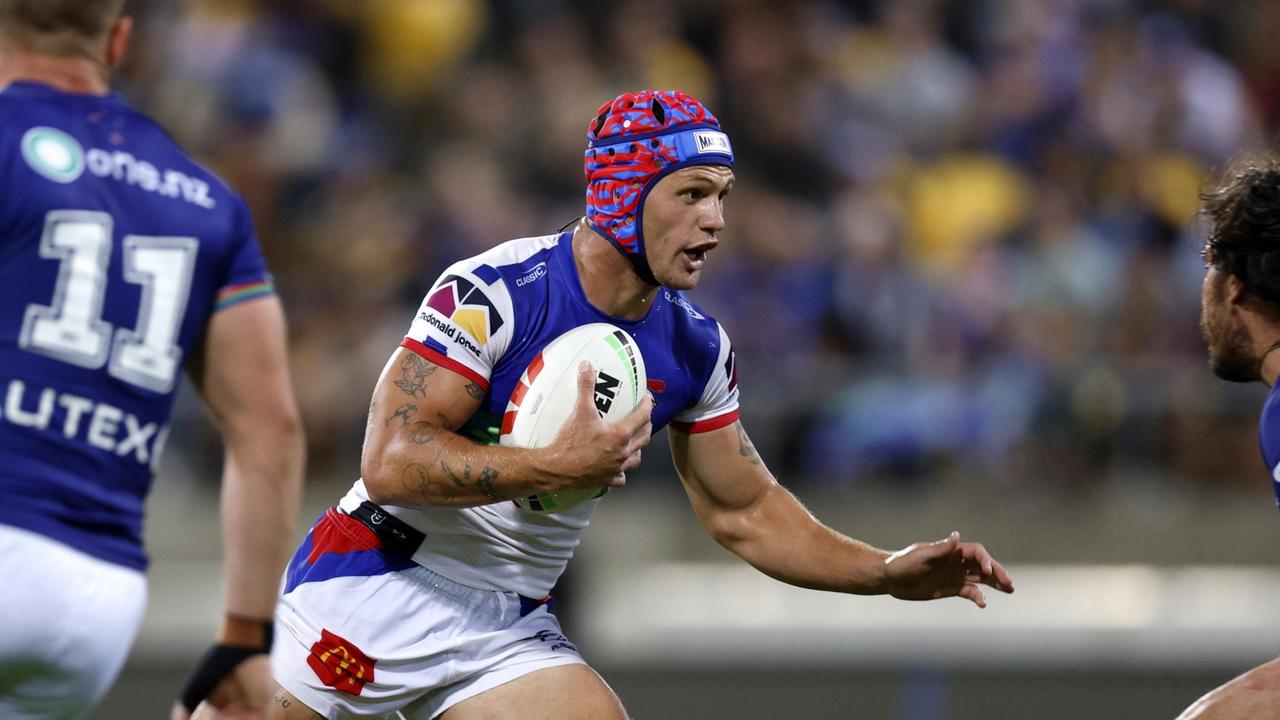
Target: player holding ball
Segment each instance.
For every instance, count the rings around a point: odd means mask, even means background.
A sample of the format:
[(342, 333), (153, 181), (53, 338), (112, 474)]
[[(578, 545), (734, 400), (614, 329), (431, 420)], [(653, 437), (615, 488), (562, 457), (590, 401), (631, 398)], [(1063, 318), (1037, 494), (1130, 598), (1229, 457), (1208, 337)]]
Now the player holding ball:
[[(400, 347), (393, 353), (374, 389), (363, 453), (361, 479), (310, 531), (286, 572), (272, 659), (279, 690), (271, 717), (281, 720), (323, 717), (381, 717), (396, 710), (411, 720), (626, 718), (620, 701), (563, 634), (546, 596), (564, 569), (600, 496), (549, 511), (528, 498), (623, 485), (653, 432), (669, 427), (674, 465), (700, 521), (713, 538), (764, 573), (795, 586), (921, 600), (960, 596), (984, 607), (982, 584), (1011, 593), (1011, 578), (979, 543), (961, 543), (957, 534), (890, 554), (822, 526), (766, 469), (740, 422), (735, 357), (722, 326), (688, 300), (725, 225), (723, 202), (734, 182), (732, 146), (716, 118), (696, 99), (675, 91), (625, 93), (602, 106), (588, 127), (586, 216), (566, 233), (510, 241), (450, 267), (428, 292)], [(516, 396), (543, 349), (570, 330), (593, 323), (613, 325), (641, 352), (648, 391), (616, 421), (606, 422), (599, 393), (614, 386), (589, 366), (558, 365), (576, 379), (577, 404), (559, 434), (543, 448), (498, 446)]]

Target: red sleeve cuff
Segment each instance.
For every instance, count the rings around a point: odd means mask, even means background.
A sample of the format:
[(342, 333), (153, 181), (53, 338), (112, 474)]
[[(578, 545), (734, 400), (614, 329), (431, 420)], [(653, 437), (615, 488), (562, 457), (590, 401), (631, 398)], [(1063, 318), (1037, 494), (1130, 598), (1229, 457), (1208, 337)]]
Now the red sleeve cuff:
[(405, 338), (400, 345), (434, 364), (454, 372), (475, 383), (487, 392), (490, 386), (489, 381), (469, 367), (411, 338)]
[(739, 411), (736, 407), (733, 411), (722, 415), (690, 422), (671, 421), (670, 426), (675, 429), (688, 434), (693, 434), (713, 431), (729, 425), (739, 420)]

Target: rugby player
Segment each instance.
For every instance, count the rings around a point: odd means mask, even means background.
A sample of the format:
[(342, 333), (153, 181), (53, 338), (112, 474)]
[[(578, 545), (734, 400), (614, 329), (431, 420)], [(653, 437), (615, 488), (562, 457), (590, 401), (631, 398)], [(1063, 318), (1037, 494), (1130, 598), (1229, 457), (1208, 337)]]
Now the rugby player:
[[(431, 288), (373, 390), (359, 481), (314, 526), (287, 569), (271, 663), (280, 688), (271, 718), (383, 717), (397, 711), (410, 720), (624, 718), (624, 707), (561, 631), (547, 594), (563, 571), (595, 506), (609, 495), (554, 513), (522, 509), (511, 500), (540, 492), (622, 485), (653, 432), (668, 427), (675, 467), (699, 519), (713, 538), (767, 575), (807, 588), (925, 600), (958, 595), (984, 607), (980, 583), (1011, 592), (1011, 578), (980, 544), (960, 542), (957, 534), (890, 554), (822, 526), (766, 469), (739, 419), (737, 370), (729, 339), (716, 321), (688, 299), (725, 227), (724, 202), (734, 183), (732, 146), (717, 120), (698, 100), (679, 92), (645, 91), (621, 95), (602, 106), (588, 128), (586, 216), (567, 232), (510, 241), (449, 267)], [(566, 330), (592, 322), (610, 322), (633, 336), (644, 357), (651, 394), (627, 417), (611, 425), (600, 421), (592, 402), (592, 369), (579, 368), (577, 408), (552, 445), (535, 450), (496, 446), (509, 396), (534, 355)]]
[[(1205, 195), (1202, 211), (1211, 223), (1203, 253), (1206, 268), (1201, 297), (1201, 323), (1213, 373), (1226, 381), (1243, 383), (1261, 381), (1270, 389), (1261, 412), (1259, 435), (1262, 456), (1280, 504), (1280, 392), (1275, 388), (1280, 371), (1280, 268), (1280, 164), (1269, 157), (1243, 161), (1217, 189)], [(1206, 694), (1179, 716), (1179, 720), (1238, 720), (1280, 717), (1280, 659), (1266, 662)]]
[(158, 125), (110, 92), (109, 75), (125, 54), (132, 28), (119, 0), (0, 0), (0, 348), (0, 718), (82, 718), (105, 693), (123, 665), (145, 611), (147, 558), (142, 545), (143, 504), (165, 441), (180, 372), (187, 366), (225, 440), (222, 513), (226, 566), (225, 615), (218, 638), (172, 713), (180, 718), (212, 692), (211, 703), (230, 711), (261, 710), (272, 690), (267, 657), (280, 572), (290, 547), (301, 487), (303, 440), (286, 365), (284, 318), (243, 201), (214, 175), (191, 160)]

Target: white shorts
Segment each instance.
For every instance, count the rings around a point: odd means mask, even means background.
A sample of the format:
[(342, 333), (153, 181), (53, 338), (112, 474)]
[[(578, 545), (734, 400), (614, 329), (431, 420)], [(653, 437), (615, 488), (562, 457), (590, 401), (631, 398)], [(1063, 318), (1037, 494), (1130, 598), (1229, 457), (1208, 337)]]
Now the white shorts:
[(7, 720), (64, 719), (82, 717), (100, 700), (120, 672), (137, 633), (146, 608), (147, 594), (144, 573), (98, 559), (45, 536), (0, 524), (0, 718)]
[(575, 647), (564, 637), (558, 621), (545, 604), (534, 604), (515, 594), (470, 588), (388, 552), (355, 520), (331, 509), (324, 515), (296, 553), (285, 575), (285, 592), (278, 607), (272, 665), (276, 681), (306, 705), (330, 720), (405, 716), (406, 720), (430, 720), (459, 702), (534, 671), (564, 665), (585, 663)]

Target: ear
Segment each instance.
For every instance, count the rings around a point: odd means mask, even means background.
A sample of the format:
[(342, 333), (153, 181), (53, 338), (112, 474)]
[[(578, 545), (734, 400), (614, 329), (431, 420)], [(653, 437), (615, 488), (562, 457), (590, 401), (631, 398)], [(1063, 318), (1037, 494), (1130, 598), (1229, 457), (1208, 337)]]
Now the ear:
[(118, 68), (123, 61), (132, 35), (133, 27), (133, 19), (128, 16), (122, 16), (114, 20), (108, 32), (106, 51), (106, 66), (109, 71), (113, 71)]
[(1244, 283), (1239, 277), (1231, 273), (1224, 273), (1226, 284), (1226, 298), (1229, 305), (1236, 306), (1242, 305), (1248, 297), (1248, 294)]

